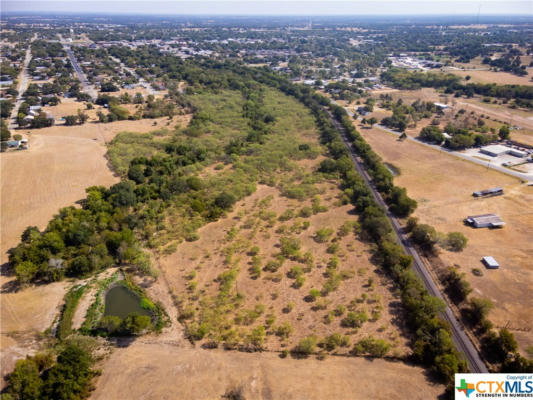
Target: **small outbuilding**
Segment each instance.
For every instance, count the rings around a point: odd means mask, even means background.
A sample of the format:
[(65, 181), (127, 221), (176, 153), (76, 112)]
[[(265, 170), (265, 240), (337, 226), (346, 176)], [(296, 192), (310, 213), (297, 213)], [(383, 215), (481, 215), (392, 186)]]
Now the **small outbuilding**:
[(476, 228), (497, 228), (504, 227), (505, 223), (498, 215), (494, 214), (481, 214), (483, 215), (469, 216), (463, 221), (467, 224)]
[(476, 197), (490, 197), (494, 196), (503, 195), (503, 188), (499, 187), (489, 189), (473, 192), (472, 196)]
[(486, 256), (482, 258), (482, 261), (486, 268), (491, 269), (498, 269), (499, 267), (499, 263), (491, 256)]

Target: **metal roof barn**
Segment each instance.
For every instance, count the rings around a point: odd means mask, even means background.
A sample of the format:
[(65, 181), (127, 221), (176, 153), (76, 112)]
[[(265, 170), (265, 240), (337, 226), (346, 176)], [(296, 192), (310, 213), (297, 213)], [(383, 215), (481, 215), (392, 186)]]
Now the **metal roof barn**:
[(482, 214), (484, 215), (469, 216), (464, 220), (466, 223), (477, 228), (484, 228), (486, 227), (491, 228), (495, 228), (502, 227), (505, 223), (498, 215), (494, 214)]

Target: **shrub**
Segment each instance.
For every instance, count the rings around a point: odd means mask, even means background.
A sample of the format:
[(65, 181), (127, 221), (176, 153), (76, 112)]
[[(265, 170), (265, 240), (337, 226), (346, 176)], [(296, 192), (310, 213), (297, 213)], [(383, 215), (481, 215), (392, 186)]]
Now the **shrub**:
[(294, 237), (282, 237), (280, 240), (281, 247), (281, 251), (282, 255), (287, 257), (291, 257), (293, 258), (298, 256), (301, 245), (301, 243), (299, 239)]
[(307, 207), (307, 206), (301, 209), (299, 213), (300, 217), (304, 218), (308, 218), (312, 216), (313, 215), (313, 211), (311, 207)]
[(314, 301), (318, 298), (321, 297), (321, 291), (317, 289), (314, 288), (309, 291), (309, 295), (307, 296), (309, 300), (310, 301)]
[(109, 335), (113, 335), (119, 333), (121, 329), (121, 326), (123, 322), (121, 318), (116, 316), (110, 315), (103, 317), (98, 324), (98, 328), (103, 331)]
[(314, 238), (316, 242), (320, 243), (324, 243), (328, 241), (331, 236), (334, 232), (334, 230), (330, 228), (323, 228), (316, 231), (315, 234)]
[(374, 357), (381, 357), (385, 356), (390, 349), (391, 345), (383, 339), (374, 339), (371, 335), (357, 342), (353, 349), (353, 353), (357, 355), (363, 354), (367, 354)]
[(353, 312), (349, 312), (346, 317), (342, 319), (341, 324), (344, 327), (353, 328), (357, 328), (361, 327), (363, 323), (368, 321), (368, 317), (365, 311), (364, 311), (357, 313)]
[(276, 328), (275, 331), (276, 335), (284, 339), (286, 339), (292, 334), (293, 330), (293, 328), (291, 324), (287, 322), (286, 322)]
[(462, 233), (458, 232), (451, 232), (447, 234), (445, 241), (445, 246), (448, 250), (456, 252), (460, 252), (461, 251), (466, 247), (468, 240)]
[(305, 356), (305, 357), (315, 352), (317, 343), (318, 340), (316, 336), (309, 336), (300, 340), (298, 344), (294, 347), (293, 352), (299, 355)]
[(324, 346), (326, 350), (331, 351), (335, 349), (337, 347), (345, 347), (349, 346), (349, 344), (350, 340), (348, 336), (342, 335), (338, 333), (334, 333), (334, 334), (327, 336), (324, 341)]

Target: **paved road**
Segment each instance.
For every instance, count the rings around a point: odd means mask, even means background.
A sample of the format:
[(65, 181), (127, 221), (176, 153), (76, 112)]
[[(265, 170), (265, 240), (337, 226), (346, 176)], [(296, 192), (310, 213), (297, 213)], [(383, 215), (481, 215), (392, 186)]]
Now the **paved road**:
[[(371, 190), (373, 196), (376, 202), (386, 210), (387, 216), (390, 220), (397, 237), (397, 241), (403, 248), (405, 252), (413, 257), (413, 269), (422, 280), (429, 293), (433, 296), (437, 297), (446, 302), (440, 291), (411, 242), (403, 232), (397, 219), (389, 212), (385, 202), (373, 183), (363, 164), (362, 160), (358, 157), (351, 143), (346, 136), (343, 128), (339, 122), (328, 112), (332, 122), (341, 135), (343, 141), (350, 151), (350, 155), (358, 172)], [(464, 331), (463, 327), (455, 317), (449, 306), (447, 304), (443, 315), (444, 319), (450, 324), (452, 332), (452, 338), (459, 351), (464, 353), (472, 373), (484, 373), (488, 372), (486, 366), (480, 357), (475, 347)]]
[[(516, 171), (497, 165), (491, 163), (462, 153), (444, 148), (444, 147), (428, 143), (421, 141), (416, 138), (407, 135), (407, 140), (415, 142), (438, 151), (446, 152), (446, 153), (451, 155), (477, 164), (497, 171), (520, 179), (529, 182), (533, 182), (533, 175), (523, 173)], [(402, 134), (377, 123), (374, 127), (381, 130), (391, 133), (397, 136)]]
[(60, 35), (60, 42), (62, 43), (64, 51), (66, 52), (78, 78), (81, 83), (82, 91), (90, 95), (94, 102), (98, 96), (97, 90), (94, 87), (88, 80), (85, 74), (82, 69), (78, 63), (76, 58), (69, 44), (63, 41), (63, 39)]
[(35, 40), (36, 36), (34, 36), (31, 40), (26, 51), (25, 58), (23, 64), (23, 68), (20, 75), (20, 79), (19, 84), (17, 89), (18, 93), (14, 108), (13, 108), (9, 124), (9, 129), (15, 129), (18, 125), (16, 122), (16, 116), (18, 115), (18, 111), (21, 105), (24, 101), (23, 94), (27, 89), (29, 84), (28, 66), (30, 62), (32, 57), (31, 52), (31, 43)]

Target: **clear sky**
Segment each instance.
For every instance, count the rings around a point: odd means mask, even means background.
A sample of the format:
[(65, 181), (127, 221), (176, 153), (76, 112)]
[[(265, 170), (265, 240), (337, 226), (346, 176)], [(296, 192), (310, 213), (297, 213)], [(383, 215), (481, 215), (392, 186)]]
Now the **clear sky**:
[(137, 0), (110, 0), (106, 1), (96, 0), (1, 0), (2, 12), (62, 12), (85, 13), (156, 14), (195, 14), (218, 15), (241, 15), (245, 14), (258, 15), (437, 15), (441, 14), (450, 15), (510, 15), (533, 16), (533, 0), (427, 0), (423, 1), (389, 0), (323, 0), (319, 1), (297, 0), (284, 1), (280, 0), (262, 0), (232, 1), (224, 0), (196, 1), (192, 0), (186, 1), (177, 0), (167, 1)]

